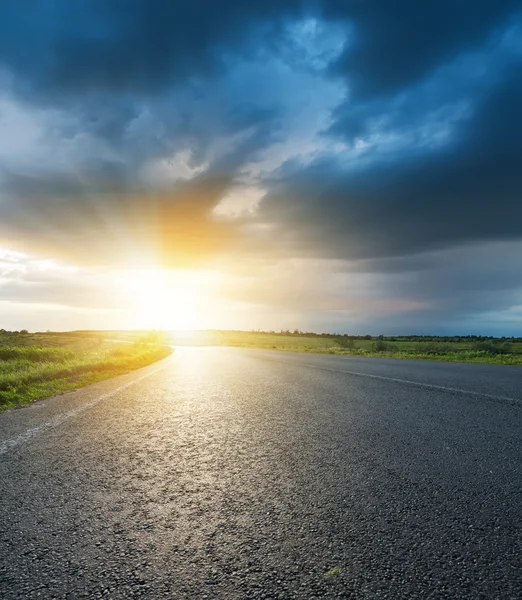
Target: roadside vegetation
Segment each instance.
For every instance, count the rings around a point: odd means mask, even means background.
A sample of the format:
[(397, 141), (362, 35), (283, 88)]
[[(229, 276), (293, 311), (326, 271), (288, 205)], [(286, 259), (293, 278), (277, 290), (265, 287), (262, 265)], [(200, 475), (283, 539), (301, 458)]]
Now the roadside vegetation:
[(150, 364), (167, 356), (171, 351), (169, 346), (162, 344), (156, 333), (144, 334), (130, 343), (115, 343), (104, 341), (104, 335), (98, 331), (96, 335), (60, 334), (51, 333), (31, 334), (24, 332), (10, 332), (0, 329), (0, 409), (18, 406), (45, 397), (119, 375)]
[(228, 346), (340, 355), (516, 365), (522, 365), (522, 338), (495, 338), (480, 336), (437, 337), (433, 336), (356, 336), (295, 331), (268, 332), (256, 331), (202, 331), (173, 333), (170, 338), (159, 332), (133, 331), (79, 331), (63, 333), (48, 332), (44, 333), (12, 332), (0, 330), (0, 410), (16, 406), (112, 377), (146, 366), (169, 355), (172, 349), (166, 344), (205, 346)]
[(172, 343), (180, 345), (218, 345), (328, 354), (375, 357), (435, 360), (440, 361), (522, 365), (522, 338), (494, 338), (482, 336), (462, 336), (448, 337), (426, 336), (353, 336), (337, 334), (319, 334), (295, 330), (278, 332), (210, 331), (179, 333), (172, 338)]

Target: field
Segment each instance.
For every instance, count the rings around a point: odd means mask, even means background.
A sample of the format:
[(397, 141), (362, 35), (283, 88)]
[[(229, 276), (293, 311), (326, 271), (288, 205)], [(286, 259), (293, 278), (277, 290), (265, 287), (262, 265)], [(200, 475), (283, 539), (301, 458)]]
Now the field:
[(100, 333), (89, 336), (74, 334), (54, 334), (50, 333), (34, 334), (0, 331), (0, 409), (9, 408), (125, 373), (150, 364), (170, 354), (170, 347), (163, 345), (156, 339), (144, 337), (132, 343), (118, 343), (106, 342)]
[(352, 337), (340, 335), (276, 333), (233, 331), (197, 331), (172, 333), (171, 342), (177, 345), (213, 345), (282, 350), (286, 351), (379, 357), (434, 360), (443, 361), (522, 365), (522, 342), (519, 338), (511, 340), (478, 337), (460, 338), (448, 338), (432, 337), (422, 338), (408, 337), (378, 338), (367, 336)]

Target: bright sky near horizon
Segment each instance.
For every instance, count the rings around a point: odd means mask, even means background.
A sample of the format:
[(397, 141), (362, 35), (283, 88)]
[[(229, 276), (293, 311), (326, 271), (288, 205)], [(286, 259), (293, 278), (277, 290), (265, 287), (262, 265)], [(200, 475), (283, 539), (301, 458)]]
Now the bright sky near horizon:
[(417, 1), (239, 0), (180, 2), (165, 0), (36, 0), (30, 11), (17, 0), (5, 0), (0, 7), (0, 328), (39, 330), (142, 328), (291, 329), (380, 334), (412, 333), (522, 335), (522, 12), (516, 0), (421, 3)]

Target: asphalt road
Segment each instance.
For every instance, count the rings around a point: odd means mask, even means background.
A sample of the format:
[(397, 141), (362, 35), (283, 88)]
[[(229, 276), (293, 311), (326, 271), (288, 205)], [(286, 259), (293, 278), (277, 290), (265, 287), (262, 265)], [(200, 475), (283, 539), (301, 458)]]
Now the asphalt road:
[(425, 598), (522, 599), (522, 368), (337, 357), (221, 348), (178, 348), (172, 357), (138, 372), (0, 414), (0, 596), (3, 600), (36, 598), (201, 599)]

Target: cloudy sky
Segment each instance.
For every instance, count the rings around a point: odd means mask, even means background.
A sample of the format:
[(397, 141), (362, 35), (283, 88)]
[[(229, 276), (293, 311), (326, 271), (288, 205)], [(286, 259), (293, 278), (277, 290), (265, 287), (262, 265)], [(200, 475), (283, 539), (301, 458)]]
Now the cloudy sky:
[(2, 0), (0, 7), (0, 328), (33, 330), (130, 327), (278, 329), (282, 328), (359, 333), (470, 333), (522, 335), (522, 13), (518, 0), (440, 0), (436, 2), (372, 0), (191, 0)]

